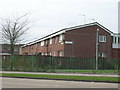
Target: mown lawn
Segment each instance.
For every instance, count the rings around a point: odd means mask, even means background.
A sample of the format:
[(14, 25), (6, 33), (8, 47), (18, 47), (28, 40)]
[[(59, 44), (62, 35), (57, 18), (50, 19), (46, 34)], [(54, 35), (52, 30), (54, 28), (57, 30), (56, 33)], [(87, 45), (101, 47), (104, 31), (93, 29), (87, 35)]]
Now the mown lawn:
[(117, 77), (103, 77), (89, 76), (72, 76), (66, 75), (68, 76), (62, 75), (45, 75), (31, 74), (22, 74), (8, 73), (2, 73), (2, 76), (6, 76), (15, 77), (26, 77), (37, 78), (41, 78), (45, 79), (43, 78), (50, 79), (59, 79), (72, 80), (83, 80), (96, 81), (102, 81), (115, 82), (119, 82)]
[[(55, 73), (77, 73), (90, 74), (118, 74), (118, 70), (54, 70)], [(52, 70), (48, 70), (47, 72), (52, 72)]]

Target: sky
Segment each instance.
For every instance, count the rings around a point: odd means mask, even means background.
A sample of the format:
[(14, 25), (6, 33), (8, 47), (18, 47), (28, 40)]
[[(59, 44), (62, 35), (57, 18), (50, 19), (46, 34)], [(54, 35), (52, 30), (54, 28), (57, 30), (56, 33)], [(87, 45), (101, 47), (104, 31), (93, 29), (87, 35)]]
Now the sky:
[[(54, 32), (62, 29), (67, 28), (74, 26), (81, 25), (85, 23), (97, 22), (104, 26), (113, 32), (116, 33), (118, 32), (118, 1), (120, 0), (0, 0), (0, 18), (3, 18), (17, 16), (21, 16), (27, 13), (28, 13), (28, 17), (30, 22), (30, 29), (24, 37), (24, 41), (22, 42), (26, 43), (40, 38)], [(85, 22), (84, 20), (85, 18)]]

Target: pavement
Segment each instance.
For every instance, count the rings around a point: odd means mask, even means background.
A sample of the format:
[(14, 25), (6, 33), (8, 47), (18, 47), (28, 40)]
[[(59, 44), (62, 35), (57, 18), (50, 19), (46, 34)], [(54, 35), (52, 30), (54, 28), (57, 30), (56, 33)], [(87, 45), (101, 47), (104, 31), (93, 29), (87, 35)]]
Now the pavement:
[(54, 80), (50, 80), (38, 79), (34, 79), (18, 78), (14, 78), (2, 77), (2, 88), (118, 88), (118, 84), (116, 83), (109, 83), (101, 82), (103, 83), (99, 82), (84, 82), (78, 81), (80, 82), (74, 81), (68, 81)]
[(2, 71), (2, 73), (12, 73), (25, 74), (32, 74), (45, 75), (65, 75), (69, 76), (67, 75), (72, 76), (92, 76), (105, 77), (120, 77), (120, 75), (111, 75), (97, 74), (87, 74), (73, 73), (49, 73), (35, 72), (19, 72), (13, 71), (15, 72), (11, 71)]

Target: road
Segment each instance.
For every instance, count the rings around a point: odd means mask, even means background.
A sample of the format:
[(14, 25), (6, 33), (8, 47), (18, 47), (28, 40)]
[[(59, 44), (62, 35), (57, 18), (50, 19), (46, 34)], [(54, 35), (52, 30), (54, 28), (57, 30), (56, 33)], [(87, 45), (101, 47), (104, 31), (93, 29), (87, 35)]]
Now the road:
[(23, 78), (25, 79), (21, 78), (23, 79), (19, 78), (10, 78), (2, 77), (2, 88), (118, 88), (118, 84), (116, 83), (106, 83), (92, 82), (88, 82), (72, 81), (65, 81), (55, 80), (51, 80), (35, 79), (27, 79)]

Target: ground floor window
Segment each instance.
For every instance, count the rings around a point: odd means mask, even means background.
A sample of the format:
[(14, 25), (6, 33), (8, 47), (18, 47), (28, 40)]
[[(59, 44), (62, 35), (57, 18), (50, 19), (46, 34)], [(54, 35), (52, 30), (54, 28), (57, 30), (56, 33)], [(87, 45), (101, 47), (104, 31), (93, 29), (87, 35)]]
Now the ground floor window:
[(44, 53), (41, 53), (41, 55), (44, 55)]
[(57, 56), (57, 52), (54, 52), (54, 56)]
[(50, 51), (49, 55), (51, 56), (52, 54)]
[(59, 56), (63, 56), (63, 52), (61, 50), (59, 53)]
[(105, 58), (106, 57), (106, 53), (104, 52), (100, 53), (99, 52), (99, 57)]
[(47, 53), (44, 54), (47, 55)]
[(102, 57), (106, 57), (106, 53), (102, 53)]

